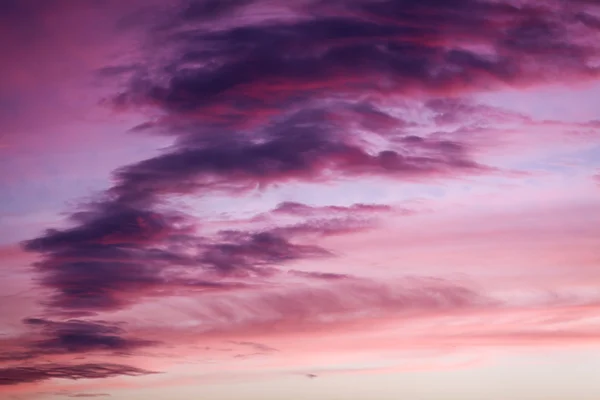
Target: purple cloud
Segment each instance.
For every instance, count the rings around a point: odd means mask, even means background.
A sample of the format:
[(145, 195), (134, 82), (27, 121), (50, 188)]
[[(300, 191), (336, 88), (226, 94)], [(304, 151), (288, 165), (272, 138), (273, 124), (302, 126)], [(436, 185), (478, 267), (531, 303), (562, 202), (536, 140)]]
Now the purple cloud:
[(0, 368), (0, 385), (11, 385), (36, 382), (52, 379), (69, 379), (73, 380), (84, 379), (99, 379), (125, 375), (126, 376), (138, 376), (156, 373), (135, 367), (117, 364), (100, 363), (98, 364), (77, 364), (73, 365), (65, 364), (43, 364), (26, 367), (16, 367)]
[(32, 346), (43, 354), (64, 353), (86, 353), (92, 351), (109, 351), (119, 353), (126, 353), (139, 348), (157, 344), (151, 341), (124, 337), (125, 330), (113, 324), (101, 321), (70, 320), (58, 322), (35, 318), (26, 318), (24, 323), (33, 327), (41, 327), (46, 338), (36, 342)]

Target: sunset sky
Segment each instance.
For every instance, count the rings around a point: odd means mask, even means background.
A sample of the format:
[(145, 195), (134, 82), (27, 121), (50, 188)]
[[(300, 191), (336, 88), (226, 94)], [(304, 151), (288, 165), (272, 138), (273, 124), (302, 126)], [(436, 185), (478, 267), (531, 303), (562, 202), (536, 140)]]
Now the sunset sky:
[(94, 397), (119, 400), (596, 400), (600, 398), (600, 43), (600, 0), (0, 0), (0, 400), (53, 400)]

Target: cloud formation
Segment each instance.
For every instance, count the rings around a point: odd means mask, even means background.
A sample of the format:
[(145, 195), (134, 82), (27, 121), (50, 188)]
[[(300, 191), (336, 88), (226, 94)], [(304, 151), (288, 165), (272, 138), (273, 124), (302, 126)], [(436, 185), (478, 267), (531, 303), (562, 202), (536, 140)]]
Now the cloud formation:
[[(212, 238), (195, 235), (180, 225), (181, 220), (170, 221), (165, 215), (133, 208), (106, 209), (103, 205), (86, 212), (77, 213), (72, 216), (78, 223), (75, 227), (62, 230), (50, 230), (43, 235), (24, 244), (26, 250), (40, 252), (46, 257), (36, 264), (42, 285), (56, 291), (48, 305), (58, 311), (82, 313), (119, 309), (148, 296), (165, 296), (188, 292), (243, 290), (252, 283), (221, 278), (269, 274), (269, 266), (275, 267), (287, 262), (299, 259), (325, 256), (330, 253), (318, 246), (297, 244), (291, 241), (292, 229), (253, 231), (222, 231)], [(311, 229), (318, 232), (323, 228), (316, 226)], [(303, 231), (312, 230), (305, 226)]]
[(74, 213), (72, 217), (78, 223), (75, 227), (63, 230), (50, 230), (43, 235), (24, 244), (25, 250), (41, 252), (46, 258), (35, 265), (41, 274), (40, 284), (58, 291), (48, 305), (61, 309), (82, 312), (115, 309), (130, 303), (138, 296), (150, 296), (166, 290), (172, 293), (184, 288), (201, 291), (227, 290), (241, 287), (243, 283), (210, 281), (199, 277), (183, 277), (177, 271), (177, 267), (200, 265), (203, 261), (175, 250), (174, 242), (192, 241), (191, 245), (202, 246), (201, 239), (189, 235), (184, 228), (178, 226), (178, 220), (156, 212), (118, 206), (109, 203), (93, 206), (84, 212)]
[[(474, 0), (456, 0), (444, 3), (434, 0), (418, 2), (404, 1), (355, 1), (346, 2), (310, 2), (295, 9), (297, 18), (287, 18), (287, 14), (268, 21), (251, 18), (232, 24), (215, 22), (220, 29), (208, 30), (187, 25), (185, 29), (168, 30), (168, 43), (180, 51), (163, 68), (168, 77), (160, 76), (161, 85), (151, 79), (138, 78), (131, 90), (122, 94), (118, 101), (153, 104), (172, 112), (187, 112), (216, 104), (228, 104), (225, 110), (234, 112), (255, 106), (274, 106), (304, 99), (371, 91), (404, 91), (417, 88), (429, 92), (445, 93), (452, 90), (483, 89), (504, 84), (524, 84), (556, 78), (557, 65), (563, 73), (575, 79), (597, 76), (598, 70), (593, 61), (598, 49), (580, 40), (586, 29), (593, 29), (592, 16), (584, 11), (585, 3), (574, 3), (568, 8), (561, 3), (493, 2)], [(182, 14), (175, 13), (172, 27), (181, 27)], [(262, 4), (256, 0), (248, 13), (259, 12)], [(223, 13), (235, 11), (237, 7), (222, 7)], [(207, 3), (195, 2), (196, 8)]]
[[(332, 1), (186, 0), (148, 11), (152, 17), (121, 19), (121, 29), (141, 30), (147, 47), (126, 64), (105, 65), (97, 70), (97, 77), (124, 83), (119, 93), (110, 93), (108, 102), (113, 108), (144, 114), (128, 135), (158, 134), (172, 138), (172, 144), (153, 156), (123, 165), (112, 173), (110, 186), (90, 201), (70, 210), (66, 225), (23, 242), (23, 249), (41, 256), (34, 266), (39, 286), (51, 293), (43, 302), (43, 318), (24, 318), (25, 327), (39, 334), (20, 352), (0, 354), (0, 362), (30, 361), (45, 355), (131, 354), (162, 343), (129, 336), (121, 325), (100, 319), (99, 315), (126, 311), (145, 302), (186, 296), (200, 303), (193, 312), (206, 332), (315, 326), (382, 315), (398, 315), (406, 311), (429, 313), (495, 305), (481, 293), (450, 281), (421, 279), (385, 283), (338, 271), (305, 271), (293, 264), (338, 255), (324, 244), (332, 236), (372, 230), (385, 215), (413, 213), (387, 204), (311, 205), (288, 198), (245, 228), (210, 231), (209, 223), (176, 210), (177, 199), (195, 197), (202, 200), (218, 195), (236, 198), (302, 183), (327, 184), (369, 179), (425, 183), (468, 177), (506, 174), (505, 170), (482, 159), (481, 154), (494, 138), (481, 139), (476, 131), (490, 124), (514, 123), (533, 124), (531, 117), (470, 101), (471, 94), (507, 87), (524, 87), (556, 81), (577, 82), (598, 78), (600, 46), (587, 38), (598, 32), (600, 21), (587, 1), (558, 2), (458, 0), (376, 0)], [(31, 367), (11, 366), (0, 368), (0, 384), (7, 385), (58, 378), (74, 379), (145, 375), (148, 371), (118, 364), (91, 363), (78, 365), (38, 364)], [(5, 2), (2, 9), (28, 21), (35, 8)], [(240, 341), (236, 343), (264, 353), (274, 351), (258, 342)], [(275, 10), (265, 17), (264, 8)], [(15, 102), (0, 98), (0, 104)]]
[(371, 213), (388, 212), (392, 210), (392, 206), (381, 204), (365, 204), (359, 203), (348, 206), (327, 206), (317, 207), (295, 202), (289, 202), (281, 202), (273, 211), (275, 213), (279, 213), (297, 215), (304, 215), (304, 216), (317, 214), (346, 213)]
[[(597, 73), (589, 61), (595, 50), (578, 42), (568, 30), (558, 24), (561, 7), (485, 3), (473, 0), (456, 0), (451, 6), (434, 2), (356, 2), (332, 4), (339, 16), (314, 3), (322, 13), (301, 13), (300, 18), (225, 25), (214, 31), (192, 26), (203, 23), (199, 15), (224, 17), (243, 7), (258, 7), (259, 2), (221, 3), (192, 2), (171, 16), (192, 25), (182, 32), (179, 23), (167, 24), (154, 33), (165, 36), (164, 44), (170, 55), (166, 65), (152, 65), (149, 58), (146, 73), (136, 73), (130, 86), (114, 102), (136, 107), (150, 105), (159, 111), (159, 118), (146, 126), (175, 135), (176, 144), (161, 155), (120, 168), (114, 173), (115, 184), (91, 212), (74, 214), (75, 228), (50, 232), (26, 243), (26, 249), (47, 255), (38, 265), (44, 286), (58, 289), (51, 306), (82, 311), (118, 309), (132, 302), (135, 296), (151, 295), (166, 289), (230, 290), (245, 286), (241, 283), (216, 281), (201, 277), (182, 279), (174, 267), (199, 266), (221, 273), (242, 271), (258, 273), (261, 267), (328, 253), (323, 249), (290, 243), (286, 236), (320, 232), (325, 235), (355, 231), (369, 226), (368, 222), (354, 219), (314, 219), (272, 231), (229, 233), (223, 242), (191, 236), (156, 208), (165, 197), (188, 194), (209, 195), (217, 191), (236, 192), (294, 181), (324, 182), (346, 177), (377, 176), (408, 179), (492, 173), (495, 169), (475, 161), (468, 143), (404, 133), (406, 122), (383, 111), (380, 104), (363, 96), (356, 103), (339, 97), (355, 92), (376, 96), (416, 88), (436, 96), (453, 90), (480, 89), (496, 84), (518, 84), (547, 78), (552, 71), (544, 67), (550, 62), (560, 65), (563, 73), (580, 79)], [(449, 100), (439, 99), (426, 104), (444, 123), (460, 117), (448, 114)], [(365, 131), (369, 126), (396, 132), (378, 144), (369, 144)], [(191, 241), (192, 254), (168, 250), (170, 244), (185, 236)], [(362, 130), (351, 130), (338, 115), (349, 115), (374, 123), (361, 123)], [(289, 202), (276, 211), (300, 212), (300, 207)], [(478, 48), (466, 49), (458, 45), (467, 35)], [(479, 26), (476, 38), (464, 26)], [(350, 211), (366, 211), (362, 205)], [(341, 212), (332, 205), (327, 211)], [(317, 212), (305, 207), (304, 214)], [(419, 19), (419, 26), (409, 22)], [(495, 23), (500, 29), (490, 30)]]
[(253, 233), (234, 231), (221, 232), (222, 241), (217, 244), (209, 245), (202, 256), (201, 262), (206, 265), (221, 273), (240, 272), (255, 272), (260, 274), (263, 265), (276, 265), (298, 259), (328, 255), (327, 251), (316, 246), (292, 244), (284, 237), (271, 232), (263, 232)]
[(77, 364), (73, 365), (49, 364), (43, 364), (26, 367), (18, 367), (0, 368), (0, 385), (13, 385), (23, 383), (29, 383), (58, 378), (75, 380), (82, 379), (100, 379), (123, 375), (130, 376), (138, 376), (152, 374), (153, 372), (134, 367), (124, 365), (104, 363), (105, 364)]
[(227, 136), (199, 135), (183, 139), (181, 143), (168, 153), (120, 169), (116, 174), (117, 185), (111, 190), (119, 201), (128, 204), (146, 204), (150, 201), (157, 201), (158, 196), (222, 191), (236, 192), (294, 181), (319, 182), (351, 177), (380, 176), (402, 179), (450, 176), (454, 174), (479, 174), (492, 172), (493, 168), (482, 165), (471, 159), (468, 148), (462, 144), (449, 141), (439, 142), (416, 136), (409, 136), (399, 143), (382, 150), (369, 149), (357, 143), (361, 137), (354, 137), (330, 121), (325, 111), (304, 109), (266, 127), (264, 132), (254, 132), (252, 136), (237, 132), (230, 132)]
[(138, 348), (155, 344), (154, 342), (137, 339), (129, 339), (122, 336), (125, 332), (121, 327), (101, 321), (69, 320), (62, 322), (51, 321), (43, 319), (33, 318), (27, 318), (24, 323), (34, 327), (38, 326), (43, 328), (43, 333), (47, 338), (37, 342), (33, 346), (44, 354), (61, 353), (85, 353), (100, 350), (107, 350), (120, 353), (127, 353)]
[(32, 335), (26, 335), (17, 339), (15, 343), (8, 343), (5, 350), (0, 353), (0, 362), (31, 362), (38, 359), (59, 357), (66, 355), (70, 357), (97, 354), (115, 356), (125, 356), (130, 355), (142, 348), (160, 345), (158, 341), (145, 340), (131, 337), (119, 324), (110, 322), (94, 320), (69, 319), (61, 321), (56, 321), (39, 318), (27, 318), (23, 320), (23, 324), (32, 330), (37, 331)]
[[(182, 306), (181, 312), (188, 320), (201, 320), (202, 324), (198, 334), (217, 335), (225, 335), (229, 333), (255, 333), (284, 332), (311, 329), (330, 329), (345, 323), (351, 323), (370, 318), (397, 317), (413, 314), (424, 315), (463, 310), (489, 309), (498, 305), (497, 301), (470, 288), (454, 282), (433, 278), (409, 278), (387, 282), (383, 282), (353, 277), (306, 273), (310, 279), (317, 279), (318, 284), (310, 283), (283, 286), (253, 292), (240, 296), (234, 293), (216, 298), (206, 298), (199, 302), (192, 302), (193, 306)], [(304, 272), (291, 272), (303, 276)]]

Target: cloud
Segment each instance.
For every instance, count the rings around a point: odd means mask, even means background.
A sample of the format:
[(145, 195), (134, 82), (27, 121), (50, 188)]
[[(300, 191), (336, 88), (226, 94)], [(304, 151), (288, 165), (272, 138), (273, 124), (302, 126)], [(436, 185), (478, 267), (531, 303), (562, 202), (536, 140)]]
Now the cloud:
[(279, 350), (261, 343), (245, 341), (241, 341), (243, 342), (231, 342), (231, 343), (252, 348), (261, 354), (274, 352), (278, 352)]
[(199, 273), (191, 276), (180, 269), (185, 266), (201, 266), (203, 261), (180, 250), (176, 246), (188, 245), (184, 250), (191, 250), (202, 245), (202, 238), (193, 235), (179, 224), (183, 219), (152, 211), (121, 206), (108, 202), (89, 206), (88, 210), (74, 213), (71, 218), (77, 223), (75, 227), (62, 230), (49, 230), (44, 235), (24, 243), (25, 250), (41, 252), (45, 257), (35, 265), (41, 276), (40, 284), (56, 291), (48, 305), (56, 310), (77, 311), (94, 311), (119, 309), (146, 296), (175, 294), (178, 290), (201, 291), (233, 290), (245, 286), (240, 282), (215, 281)]
[(31, 251), (38, 251), (43, 253), (49, 251), (59, 251), (75, 245), (81, 246), (108, 245), (134, 245), (149, 242), (166, 233), (168, 227), (158, 214), (143, 210), (121, 207), (103, 208), (102, 218), (96, 218), (90, 214), (75, 214), (75, 218), (84, 219), (85, 225), (62, 231), (51, 230), (41, 237), (27, 242), (25, 248)]
[(366, 204), (358, 203), (347, 206), (330, 205), (326, 206), (316, 206), (290, 201), (279, 203), (271, 212), (258, 215), (254, 220), (259, 221), (276, 221), (277, 225), (272, 228), (272, 232), (288, 237), (312, 237), (340, 235), (355, 233), (375, 228), (377, 227), (384, 214), (407, 215), (413, 215), (415, 211), (405, 208), (395, 207), (383, 204)]
[(275, 265), (299, 259), (323, 256), (330, 254), (325, 250), (316, 246), (294, 244), (281, 235), (267, 231), (254, 233), (235, 231), (223, 231), (219, 243), (208, 246), (202, 256), (202, 263), (209, 266), (222, 273), (241, 272), (262, 272), (262, 266), (269, 265)]
[(83, 379), (99, 379), (120, 376), (138, 376), (156, 373), (130, 366), (106, 363), (100, 363), (98, 364), (79, 364), (75, 365), (63, 364), (43, 364), (26, 367), (18, 367), (0, 368), (0, 385), (14, 385), (22, 383), (26, 383), (37, 382), (52, 379), (70, 379), (74, 380)]
[(283, 226), (275, 230), (287, 235), (299, 235), (304, 236), (308, 235), (325, 236), (329, 236), (353, 233), (371, 229), (376, 226), (376, 221), (372, 219), (347, 217), (343, 218), (313, 218), (296, 224)]
[(326, 112), (318, 110), (302, 110), (266, 127), (264, 132), (256, 132), (251, 136), (237, 132), (230, 132), (226, 137), (200, 134), (181, 139), (181, 143), (165, 154), (122, 168), (116, 172), (115, 177), (118, 183), (112, 190), (119, 202), (136, 205), (156, 201), (162, 196), (196, 193), (210, 194), (216, 191), (236, 192), (296, 181), (322, 182), (344, 178), (366, 176), (381, 176), (400, 179), (407, 179), (450, 176), (465, 174), (479, 174), (492, 172), (493, 168), (482, 165), (471, 159), (465, 145), (449, 142), (435, 142), (423, 137), (419, 142), (407, 140), (400, 144), (391, 143), (385, 150), (370, 149), (358, 144), (359, 138), (347, 133), (338, 132), (338, 127), (327, 118)]
[(130, 337), (118, 323), (94, 320), (69, 319), (62, 321), (56, 321), (39, 318), (27, 318), (22, 321), (27, 327), (39, 331), (33, 335), (26, 335), (17, 339), (11, 350), (0, 353), (0, 361), (7, 362), (31, 361), (42, 357), (68, 355), (89, 355), (93, 353), (114, 355), (119, 356), (129, 355), (141, 348), (160, 345), (159, 341), (153, 341)]
[(425, 102), (425, 107), (434, 114), (433, 120), (437, 125), (442, 126), (449, 124), (474, 125), (472, 124), (496, 125), (508, 122), (519, 123), (532, 123), (531, 118), (516, 112), (481, 104), (476, 104), (466, 99), (454, 98), (434, 98)]
[[(409, 180), (489, 173), (497, 170), (476, 161), (467, 143), (402, 132), (408, 125), (404, 119), (391, 115), (375, 102), (362, 98), (355, 102), (338, 97), (355, 85), (361, 92), (372, 93), (368, 83), (390, 79), (402, 85), (417, 81), (422, 87), (442, 87), (476, 71), (498, 78), (503, 62), (489, 61), (463, 50), (422, 43), (423, 33), (439, 38), (464, 32), (465, 20), (483, 26), (484, 18), (516, 17), (518, 8), (466, 1), (457, 2), (445, 20), (426, 5), (406, 4), (401, 8), (387, 2), (335, 6), (355, 10), (354, 17), (319, 16), (259, 23), (224, 25), (222, 29), (177, 31), (179, 24), (162, 26), (171, 53), (164, 69), (147, 59), (147, 69), (160, 71), (162, 84), (129, 68), (113, 66), (110, 73), (134, 73), (134, 80), (117, 101), (135, 106), (151, 104), (161, 110), (156, 122), (148, 121), (150, 127), (163, 129), (176, 137), (174, 145), (157, 156), (119, 168), (114, 174), (114, 184), (99, 202), (72, 216), (74, 227), (50, 231), (25, 243), (25, 249), (43, 254), (43, 260), (36, 264), (42, 286), (56, 290), (48, 305), (58, 310), (83, 312), (120, 309), (147, 296), (162, 296), (192, 290), (224, 291), (245, 288), (247, 283), (225, 281), (205, 273), (217, 272), (222, 275), (264, 274), (281, 263), (328, 254), (327, 250), (294, 242), (293, 238), (308, 235), (331, 235), (372, 228), (372, 220), (356, 216), (385, 211), (386, 206), (354, 205), (347, 210), (337, 206), (318, 208), (289, 203), (280, 206), (276, 212), (315, 217), (286, 226), (254, 232), (229, 232), (227, 237), (201, 237), (184, 225), (188, 220), (174, 218), (160, 209), (164, 200), (186, 194), (206, 196), (222, 191), (236, 195), (242, 191), (297, 181), (328, 182), (337, 179), (378, 176)], [(250, 2), (189, 2), (174, 15), (190, 24), (202, 23), (196, 18), (200, 9), (221, 17), (240, 7), (254, 7)], [(354, 116), (362, 129), (397, 130), (377, 144), (369, 143), (367, 133), (344, 129)], [(514, 52), (531, 43), (519, 42), (507, 33), (509, 40), (493, 42)], [(410, 14), (423, 15), (423, 28), (398, 25)], [(535, 30), (519, 19), (509, 27)], [(448, 63), (448, 71), (433, 71), (441, 60)], [(262, 116), (249, 125), (244, 121), (256, 114)], [(320, 214), (348, 214), (324, 218)], [(209, 109), (212, 121), (202, 117)], [(554, 43), (563, 39), (559, 31)], [(538, 10), (541, 18), (551, 17)]]
[(121, 353), (126, 353), (139, 348), (156, 344), (156, 342), (138, 339), (123, 338), (125, 331), (116, 325), (101, 321), (70, 320), (58, 322), (35, 318), (26, 318), (23, 323), (34, 327), (41, 326), (44, 334), (47, 338), (37, 342), (32, 346), (44, 354), (61, 353), (86, 353), (92, 351), (109, 351)]
[(334, 280), (351, 279), (353, 276), (346, 274), (332, 273), (324, 272), (304, 271), (296, 270), (289, 270), (288, 273), (299, 277), (311, 279), (328, 280)]
[(320, 278), (316, 279), (312, 276), (307, 283), (296, 283), (292, 285), (282, 285), (248, 293), (240, 296), (234, 292), (214, 298), (206, 298), (201, 301), (192, 301), (193, 307), (182, 305), (178, 308), (188, 319), (201, 321), (202, 333), (212, 335), (225, 335), (229, 333), (242, 333), (247, 336), (253, 332), (271, 332), (276, 326), (278, 332), (323, 328), (327, 329), (344, 324), (372, 318), (406, 315), (426, 315), (432, 313), (446, 312), (483, 307), (488, 309), (496, 304), (494, 300), (465, 286), (440, 279), (428, 278), (412, 278), (383, 282), (353, 277)]
[(385, 214), (406, 215), (413, 215), (415, 211), (408, 209), (382, 204), (366, 204), (358, 203), (347, 206), (338, 206), (334, 205), (324, 206), (315, 206), (291, 201), (287, 201), (279, 204), (268, 213), (262, 214), (255, 218), (258, 222), (262, 219), (282, 220), (286, 223), (281, 222), (271, 230), (281, 235), (294, 237), (339, 235), (355, 233), (375, 228)]
[(104, 397), (110, 397), (111, 395), (107, 393), (80, 393), (72, 392), (60, 391), (62, 392), (47, 393), (49, 394), (57, 396), (61, 396), (75, 398), (85, 398)]
[(182, 19), (187, 21), (202, 20), (208, 20), (228, 15), (236, 11), (240, 8), (252, 2), (254, 0), (203, 0), (199, 1), (188, 1), (186, 6), (183, 9), (179, 15)]
[[(101, 203), (90, 205), (87, 210), (74, 213), (70, 218), (77, 223), (74, 227), (61, 230), (49, 230), (43, 235), (24, 243), (25, 250), (41, 252), (44, 258), (34, 265), (41, 275), (39, 281), (43, 286), (55, 290), (54, 294), (46, 304), (55, 311), (84, 313), (120, 309), (148, 297), (208, 291), (214, 292), (246, 289), (252, 287), (252, 282), (231, 279), (255, 276), (267, 277), (277, 272), (277, 268), (288, 262), (332, 255), (326, 249), (313, 245), (295, 243), (293, 239), (299, 235), (344, 233), (357, 228), (356, 222), (330, 220), (305, 222), (301, 224), (250, 231), (224, 230), (212, 236), (201, 236), (186, 227), (193, 222), (182, 217), (174, 218), (159, 212)], [(98, 325), (85, 325), (82, 321), (61, 326), (67, 328), (102, 328)], [(49, 324), (53, 328), (60, 330), (61, 325)]]
[[(156, 79), (167, 84), (160, 85), (148, 79), (138, 79), (132, 89), (119, 97), (119, 101), (152, 103), (172, 112), (183, 112), (201, 108), (216, 102), (230, 104), (240, 103), (240, 107), (291, 101), (308, 97), (367, 91), (420, 89), (425, 91), (441, 93), (451, 90), (486, 89), (491, 86), (546, 81), (557, 77), (553, 65), (560, 65), (564, 79), (597, 76), (598, 70), (592, 63), (598, 49), (582, 43), (570, 28), (590, 19), (582, 16), (584, 4), (566, 8), (546, 3), (538, 5), (470, 0), (457, 0), (442, 4), (436, 0), (421, 1), (366, 1), (313, 3), (294, 19), (281, 17), (269, 20), (250, 19), (232, 24), (222, 24), (219, 30), (188, 29), (168, 32), (169, 44), (180, 51), (163, 69), (172, 75)], [(182, 14), (175, 14), (172, 26), (181, 26)], [(257, 11), (263, 2), (254, 2)], [(196, 7), (202, 8), (206, 3), (199, 2)], [(580, 18), (563, 18), (564, 14)]]
[(576, 15), (577, 19), (588, 27), (596, 30), (600, 30), (600, 18), (596, 17), (589, 13), (585, 12), (581, 12)]
[[(583, 4), (568, 10), (549, 3), (538, 5), (471, 0), (455, 0), (450, 5), (431, 0), (422, 2), (367, 1), (337, 2), (288, 9), (298, 17), (239, 18), (226, 22), (215, 22), (218, 29), (201, 29), (192, 25), (180, 30), (182, 14), (175, 12), (173, 23), (156, 34), (165, 36), (162, 61), (147, 60), (149, 72), (140, 74), (114, 101), (134, 107), (151, 106), (157, 110), (157, 119), (143, 126), (176, 136), (177, 144), (166, 154), (121, 169), (117, 174), (119, 196), (130, 201), (144, 201), (161, 194), (177, 194), (217, 190), (238, 191), (297, 181), (321, 182), (350, 177), (381, 176), (407, 180), (498, 172), (495, 168), (475, 161), (472, 146), (460, 140), (442, 140), (405, 132), (411, 124), (389, 111), (393, 104), (401, 108), (398, 97), (409, 97), (414, 88), (437, 99), (425, 104), (438, 114), (433, 121), (440, 124), (459, 121), (465, 114), (486, 113), (495, 120), (507, 116), (490, 107), (461, 105), (450, 112), (448, 103), (459, 104), (458, 100), (445, 98), (448, 92), (470, 93), (504, 85), (520, 85), (597, 76), (599, 71), (593, 62), (600, 50), (584, 41), (586, 25), (562, 16), (582, 12)], [(388, 141), (369, 146), (366, 131), (389, 134)], [(243, 2), (250, 15), (264, 4)], [(242, 5), (234, 2), (222, 4), (225, 11)], [(188, 7), (205, 8), (207, 3), (200, 2)], [(556, 77), (557, 65), (562, 76)]]
[[(211, 236), (201, 236), (192, 228), (196, 221), (187, 217), (153, 209), (123, 205), (116, 199), (87, 205), (71, 215), (72, 227), (59, 230), (49, 230), (39, 237), (25, 242), (24, 249), (41, 253), (44, 257), (34, 265), (40, 274), (39, 282), (45, 287), (53, 289), (54, 293), (46, 303), (54, 312), (83, 313), (121, 309), (146, 297), (165, 296), (203, 291), (220, 291), (241, 290), (252, 287), (252, 282), (231, 279), (254, 276), (271, 276), (281, 265), (293, 261), (333, 255), (319, 246), (296, 243), (294, 239), (300, 236), (342, 234), (373, 227), (371, 220), (356, 218), (322, 218), (301, 220), (290, 225), (275, 226), (255, 231), (226, 230)], [(387, 206), (357, 205), (348, 208), (333, 206), (320, 209), (301, 206), (295, 202), (296, 212), (302, 207), (309, 214), (369, 215), (387, 210)], [(285, 207), (290, 211), (292, 202), (278, 208), (279, 213)], [(72, 328), (85, 326), (70, 324)], [(88, 337), (90, 341), (101, 339)]]
[[(427, 105), (438, 111), (437, 124), (457, 121), (466, 113), (494, 111), (480, 107), (450, 113), (443, 95), (452, 90), (484, 90), (499, 84), (515, 85), (555, 79), (554, 69), (547, 66), (560, 64), (563, 77), (577, 79), (598, 73), (591, 63), (598, 50), (580, 42), (566, 25), (572, 23), (559, 17), (566, 11), (549, 5), (542, 7), (463, 0), (455, 0), (450, 8), (437, 2), (357, 2), (329, 4), (329, 12), (300, 12), (298, 18), (240, 19), (215, 23), (220, 29), (195, 29), (196, 19), (189, 20), (189, 10), (213, 8), (221, 14), (242, 6), (251, 10), (261, 8), (261, 2), (224, 3), (218, 7), (204, 2), (186, 3), (185, 11), (174, 13), (172, 24), (154, 33), (165, 36), (156, 52), (169, 55), (155, 62), (153, 58), (146, 60), (148, 72), (138, 74), (115, 102), (135, 107), (152, 106), (157, 110), (156, 119), (142, 124), (146, 129), (174, 134), (177, 143), (163, 154), (117, 170), (113, 193), (126, 204), (147, 204), (163, 196), (220, 191), (236, 192), (297, 181), (322, 182), (353, 177), (378, 176), (409, 180), (498, 172), (496, 168), (479, 163), (473, 156), (474, 148), (463, 141), (436, 138), (405, 132), (410, 125), (404, 119), (389, 113), (385, 98), (417, 88), (439, 99)], [(389, 138), (375, 145), (367, 143), (368, 131), (386, 132)], [(180, 21), (185, 21), (189, 29), (182, 31)], [(489, 29), (495, 23), (502, 29)], [(463, 46), (470, 39), (473, 47)], [(331, 16), (334, 9), (341, 16)]]
[(336, 213), (351, 214), (376, 213), (390, 212), (393, 208), (391, 206), (382, 204), (365, 204), (359, 203), (348, 206), (312, 206), (296, 202), (291, 202), (289, 201), (280, 203), (273, 211), (273, 213), (289, 214), (293, 215), (308, 216)]

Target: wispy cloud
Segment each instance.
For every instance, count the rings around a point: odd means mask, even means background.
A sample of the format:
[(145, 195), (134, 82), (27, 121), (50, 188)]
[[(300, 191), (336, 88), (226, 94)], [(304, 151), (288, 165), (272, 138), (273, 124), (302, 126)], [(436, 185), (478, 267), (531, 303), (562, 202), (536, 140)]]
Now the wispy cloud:
[(112, 377), (122, 375), (133, 376), (146, 375), (152, 373), (138, 368), (123, 365), (113, 364), (81, 364), (69, 365), (43, 364), (41, 365), (26, 367), (12, 367), (0, 369), (0, 385), (11, 385), (15, 384), (37, 382), (49, 379), (58, 378), (77, 380), (78, 379), (98, 379)]

